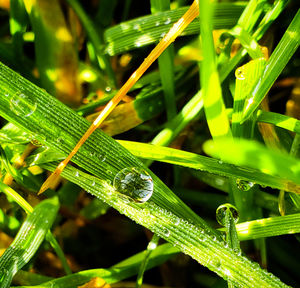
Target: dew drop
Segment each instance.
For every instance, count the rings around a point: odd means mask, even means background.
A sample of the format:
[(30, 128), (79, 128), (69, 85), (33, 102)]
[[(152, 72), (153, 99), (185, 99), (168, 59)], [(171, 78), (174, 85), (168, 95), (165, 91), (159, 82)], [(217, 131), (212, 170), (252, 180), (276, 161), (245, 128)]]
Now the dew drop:
[(159, 26), (160, 24), (160, 22), (158, 21), (156, 21), (155, 26)]
[(254, 183), (253, 182), (245, 181), (247, 180), (237, 179), (236, 182), (237, 187), (241, 190), (243, 191), (247, 191), (251, 189), (254, 185)]
[(106, 93), (110, 93), (112, 90), (113, 89), (109, 86), (108, 85), (105, 89)]
[(217, 221), (220, 225), (225, 226), (225, 220), (227, 211), (229, 208), (229, 212), (230, 211), (235, 223), (237, 223), (239, 219), (239, 216), (238, 211), (236, 207), (229, 203), (227, 203), (219, 206), (216, 211), (216, 217)]
[(15, 113), (16, 115), (21, 116), (27, 117), (33, 114), (35, 111), (37, 107), (37, 103), (29, 96), (23, 93), (19, 92), (18, 92), (14, 94), (10, 100), (10, 107), (11, 111)]
[(79, 172), (77, 170), (75, 173), (75, 177), (79, 177)]
[(165, 237), (169, 237), (170, 235), (170, 231), (168, 229), (164, 229), (163, 232), (163, 233)]
[(113, 184), (114, 188), (119, 192), (133, 199), (134, 201), (142, 203), (147, 201), (152, 195), (153, 191), (153, 181), (151, 177), (144, 169), (135, 167), (131, 167), (129, 168), (125, 168), (117, 173), (114, 179)]
[(167, 18), (164, 23), (165, 25), (166, 23), (166, 25), (171, 23), (171, 18)]

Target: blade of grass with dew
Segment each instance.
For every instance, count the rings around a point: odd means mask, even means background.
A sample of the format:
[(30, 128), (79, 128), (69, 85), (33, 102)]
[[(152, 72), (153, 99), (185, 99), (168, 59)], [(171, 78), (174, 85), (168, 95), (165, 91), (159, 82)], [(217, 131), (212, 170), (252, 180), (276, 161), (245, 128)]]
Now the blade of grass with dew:
[[(219, 241), (218, 234), (212, 229), (197, 215), (193, 212), (160, 181), (157, 177), (126, 150), (109, 137), (97, 129), (75, 156), (74, 161), (78, 166), (98, 176), (94, 177), (68, 165), (62, 176), (77, 184), (119, 211), (143, 226), (148, 228), (177, 247), (184, 252), (225, 279), (229, 279), (240, 285), (252, 285), (268, 287), (287, 287), (280, 280), (272, 276), (244, 257), (237, 255)], [(71, 149), (89, 125), (86, 121), (64, 105), (41, 89), (19, 76), (4, 65), (0, 64), (0, 114), (26, 131), (32, 134), (45, 145), (66, 155)], [(141, 205), (130, 200), (124, 195), (119, 193), (109, 184), (120, 170), (130, 167), (141, 167), (151, 175), (154, 185), (154, 192), (150, 201), (146, 202)], [(19, 96), (20, 86), (27, 100), (19, 102), (18, 110), (10, 108), (10, 98)], [(103, 163), (101, 156), (105, 153), (106, 158)], [(49, 169), (54, 170), (55, 166), (46, 165)], [(65, 141), (57, 141), (61, 136)], [(19, 114), (21, 109), (24, 114)], [(237, 262), (239, 267), (237, 272)]]
[(110, 80), (111, 84), (115, 87), (116, 87), (116, 80), (115, 75), (112, 69), (110, 61), (106, 54), (105, 56), (103, 51), (104, 44), (102, 38), (98, 35), (103, 33), (103, 31), (101, 31), (101, 27), (97, 27), (97, 31), (94, 25), (90, 19), (82, 8), (80, 4), (77, 0), (67, 0), (68, 4), (70, 5), (77, 15), (81, 22), (92, 44), (95, 51), (100, 68), (106, 72)]
[[(241, 253), (240, 244), (237, 233), (236, 229), (235, 224), (238, 220), (238, 213), (235, 207), (228, 203), (222, 205), (217, 208), (216, 212), (216, 216), (217, 220), (221, 225), (225, 227), (225, 235), (226, 233), (225, 239), (226, 245), (227, 245), (237, 253)], [(232, 288), (236, 287), (229, 279), (228, 282), (228, 288)]]
[[(171, 148), (129, 141), (118, 140), (119, 143), (130, 151), (134, 155), (141, 158), (149, 159), (187, 167), (189, 168), (198, 169), (202, 171), (207, 171), (211, 173), (229, 177), (234, 177), (246, 180), (247, 181), (253, 181), (262, 185), (268, 186), (279, 189), (287, 189), (291, 192), (299, 193), (299, 179), (295, 180), (293, 176), (292, 179), (286, 179), (281, 173), (280, 176), (269, 175), (258, 170), (236, 166), (229, 164), (233, 161), (227, 161), (228, 163), (193, 153)], [(227, 154), (229, 155), (233, 150), (229, 149)], [(226, 159), (230, 157), (226, 155)]]
[[(1, 182), (0, 183), (0, 191), (4, 193), (7, 197), (9, 197), (21, 207), (27, 214), (31, 214), (33, 211), (33, 209), (27, 201), (23, 198), (13, 189), (7, 185)], [(63, 252), (62, 251), (58, 243), (55, 238), (52, 234), (50, 229), (46, 235), (46, 238), (49, 242), (58, 256), (61, 261), (63, 267), (67, 274), (70, 274), (71, 272)]]
[[(164, 94), (165, 104), (167, 115), (167, 119), (172, 119), (176, 114), (176, 109), (177, 111), (175, 97), (174, 72), (174, 52), (175, 54), (173, 43), (159, 56), (158, 61), (159, 69), (161, 81)], [(151, 10), (152, 14), (166, 10), (170, 10), (170, 0), (165, 1), (161, 0), (151, 0)], [(167, 24), (168, 18), (165, 23)]]
[[(104, 35), (106, 43), (106, 52), (112, 56), (140, 47), (155, 43), (161, 39), (161, 38), (180, 17), (187, 11), (187, 7), (186, 7), (164, 12), (160, 12), (153, 15), (142, 17), (122, 23), (106, 30)], [(214, 24), (214, 29), (221, 29), (232, 28), (236, 23), (238, 18), (241, 14), (247, 3), (240, 2), (238, 3), (219, 3), (216, 7), (215, 15), (213, 19)], [(199, 34), (199, 20), (194, 20), (184, 31), (181, 35)]]
[[(83, 133), (88, 128), (89, 124), (86, 120), (76, 114), (75, 112), (56, 100), (44, 91), (18, 75), (0, 63), (0, 100), (0, 115), (28, 132), (32, 137), (65, 157), (68, 153), (75, 145)], [(112, 181), (117, 173), (121, 170), (128, 167), (145, 167), (123, 147), (99, 130), (96, 130), (89, 138), (74, 157), (73, 162), (101, 178)], [(194, 219), (195, 223), (199, 221), (205, 226), (204, 222), (172, 193), (152, 172), (148, 170), (153, 179), (156, 186), (156, 191), (152, 197), (163, 207), (168, 207), (172, 204), (175, 212), (176, 208), (183, 217)], [(17, 107), (11, 107), (11, 100), (19, 97), (20, 89), (25, 96), (25, 101), (19, 101)]]
[(209, 129), (211, 134), (214, 139), (225, 136), (230, 137), (231, 133), (229, 122), (226, 114), (225, 107), (222, 96), (222, 92), (216, 65), (216, 58), (214, 45), (212, 31), (212, 22), (214, 10), (214, 4), (211, 4), (209, 1), (203, 0), (199, 2), (200, 16), (200, 23), (201, 45), (203, 57), (203, 60), (200, 66), (200, 71), (201, 85), (204, 105), (204, 109)]
[(300, 35), (299, 31), (300, 23), (300, 10), (298, 10), (294, 18), (287, 29), (283, 36), (268, 60), (262, 76), (259, 80), (254, 88), (248, 97), (247, 102), (244, 108), (243, 117), (243, 121), (247, 119), (254, 112), (265, 96), (288, 62), (298, 48), (300, 43)]
[[(288, 287), (273, 276), (261, 269), (257, 263), (252, 263), (246, 258), (233, 252), (230, 248), (224, 247), (224, 243), (214, 236), (206, 233), (201, 229), (199, 225), (194, 225), (187, 220), (178, 217), (169, 209), (167, 210), (156, 204), (155, 201), (148, 201), (141, 205), (122, 199), (117, 191), (105, 180), (101, 180), (68, 165), (62, 173), (62, 176), (80, 186), (88, 192), (106, 202), (111, 206), (115, 208), (128, 217), (147, 228), (176, 247), (225, 279), (230, 280), (236, 285), (244, 286), (263, 287)], [(45, 167), (50, 170), (54, 170), (55, 165), (48, 163)]]
[(50, 93), (55, 96), (63, 102), (73, 106), (78, 106), (82, 98), (82, 91), (78, 79), (79, 75), (78, 58), (74, 37), (71, 32), (66, 22), (62, 9), (58, 0), (48, 1), (41, 1), (25, 0), (24, 2), (35, 36), (35, 48), (36, 62), (39, 72), (40, 78), (44, 88)]
[(32, 212), (26, 218), (12, 244), (8, 247), (0, 258), (0, 265), (1, 277), (0, 279), (1, 287), (5, 288), (10, 286), (11, 281), (15, 273), (23, 267), (33, 256), (42, 242), (48, 230), (52, 225), (57, 213), (59, 207), (57, 198), (51, 198), (43, 201), (36, 206)]
[(209, 140), (203, 144), (203, 148), (206, 153), (214, 157), (220, 157), (229, 163), (242, 166), (256, 169), (268, 175), (280, 175), (284, 180), (284, 178), (298, 185), (300, 182), (300, 168), (299, 161), (291, 156), (275, 151), (270, 150), (268, 149), (258, 142), (240, 139), (234, 141), (225, 138), (215, 143)]

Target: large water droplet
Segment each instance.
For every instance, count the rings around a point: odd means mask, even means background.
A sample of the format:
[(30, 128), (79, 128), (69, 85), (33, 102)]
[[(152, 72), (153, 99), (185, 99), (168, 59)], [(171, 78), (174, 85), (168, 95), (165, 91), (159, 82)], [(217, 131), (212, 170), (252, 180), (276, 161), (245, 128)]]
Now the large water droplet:
[(225, 226), (225, 220), (227, 211), (229, 208), (229, 212), (230, 211), (235, 223), (237, 223), (239, 219), (239, 214), (237, 208), (231, 204), (227, 203), (219, 206), (216, 211), (216, 217), (217, 221), (220, 225)]
[(153, 191), (153, 181), (151, 177), (144, 169), (135, 167), (126, 168), (117, 173), (114, 179), (113, 184), (114, 188), (119, 192), (132, 198), (134, 201), (143, 203), (147, 201), (152, 195)]
[(253, 182), (245, 181), (247, 180), (237, 179), (236, 182), (237, 187), (241, 190), (243, 191), (247, 191), (254, 186), (254, 183)]
[(34, 101), (32, 97), (23, 93), (19, 92), (18, 92), (14, 94), (10, 100), (10, 107), (11, 111), (15, 113), (16, 115), (21, 116), (27, 117), (33, 114), (37, 107), (37, 103)]

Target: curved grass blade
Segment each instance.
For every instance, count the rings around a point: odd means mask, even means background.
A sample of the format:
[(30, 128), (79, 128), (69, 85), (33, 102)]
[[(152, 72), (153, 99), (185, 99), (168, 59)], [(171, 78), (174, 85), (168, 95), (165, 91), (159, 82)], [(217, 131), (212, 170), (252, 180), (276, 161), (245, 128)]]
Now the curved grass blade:
[(225, 136), (230, 137), (231, 135), (231, 131), (228, 119), (226, 114), (225, 107), (222, 96), (222, 92), (219, 77), (217, 70), (215, 50), (214, 45), (212, 31), (212, 22), (214, 10), (214, 4), (212, 4), (207, 0), (203, 0), (199, 2), (199, 8), (201, 12), (200, 23), (201, 45), (203, 57), (203, 60), (200, 66), (200, 76), (204, 107), (207, 123), (211, 134), (214, 139)]
[(244, 108), (243, 115), (243, 121), (250, 117), (250, 116), (255, 110), (259, 105), (264, 98), (267, 93), (286, 65), (292, 56), (298, 48), (300, 43), (300, 35), (299, 31), (300, 25), (300, 9), (299, 9), (282, 38), (267, 62), (267, 63), (262, 76), (257, 83), (248, 97), (247, 102)]
[(28, 215), (25, 221), (22, 225), (16, 237), (13, 242), (0, 258), (0, 283), (3, 288), (9, 287), (13, 276), (19, 270), (30, 260), (37, 250), (42, 242), (48, 230), (52, 225), (59, 207), (57, 198), (45, 200), (38, 204), (34, 209), (32, 213)]

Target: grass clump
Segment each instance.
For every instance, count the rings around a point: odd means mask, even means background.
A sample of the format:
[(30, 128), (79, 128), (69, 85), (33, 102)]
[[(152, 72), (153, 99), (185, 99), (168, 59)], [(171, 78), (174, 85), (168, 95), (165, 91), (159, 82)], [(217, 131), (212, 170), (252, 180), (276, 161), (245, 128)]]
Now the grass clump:
[[(287, 287), (299, 283), (296, 258), (299, 248), (297, 234), (299, 230), (300, 189), (298, 151), (299, 143), (298, 100), (297, 91), (299, 84), (297, 73), (300, 19), (295, 3), (280, 0), (270, 3), (264, 0), (252, 0), (248, 2), (170, 1), (151, 0), (148, 7), (138, 1), (97, 1), (85, 3), (74, 0), (61, 1), (13, 1), (2, 7), (1, 20), (3, 24), (0, 45), (0, 115), (1, 197), (0, 240), (4, 247), (0, 262), (0, 287), (141, 287), (149, 285), (161, 287)], [(42, 186), (47, 177), (48, 171), (57, 171), (54, 175)], [(146, 71), (159, 54), (159, 62)], [(43, 195), (37, 195), (41, 187), (45, 187)], [(154, 46), (161, 40), (148, 57), (143, 60)], [(63, 159), (65, 167), (56, 169)], [(135, 73), (138, 63), (144, 63)], [(292, 253), (285, 247), (294, 247)], [(169, 275), (162, 267), (168, 267)]]

